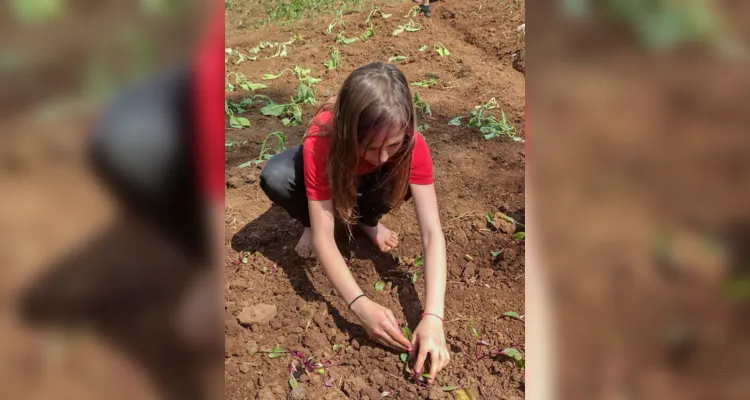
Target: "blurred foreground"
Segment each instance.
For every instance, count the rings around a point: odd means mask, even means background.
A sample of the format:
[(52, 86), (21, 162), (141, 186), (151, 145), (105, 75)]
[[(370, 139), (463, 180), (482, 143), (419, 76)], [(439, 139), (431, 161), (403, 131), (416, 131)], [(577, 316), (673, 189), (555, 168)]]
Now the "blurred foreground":
[[(223, 380), (221, 360), (221, 319), (217, 320), (209, 340), (198, 347), (189, 322), (181, 321), (179, 312), (192, 288), (208, 284), (199, 280), (215, 264), (206, 251), (186, 251), (187, 236), (195, 249), (207, 247), (206, 199), (201, 196), (197, 153), (190, 153), (194, 134), (184, 126), (196, 126), (194, 108), (179, 110), (164, 91), (151, 91), (163, 81), (173, 79), (182, 71), (195, 69), (199, 45), (204, 44), (209, 15), (220, 16), (222, 9), (200, 1), (104, 1), (24, 0), (10, 2), (0, 24), (4, 44), (0, 52), (0, 190), (3, 194), (0, 209), (0, 255), (4, 259), (0, 311), (0, 399), (197, 399), (220, 398)], [(91, 150), (103, 148), (95, 140), (109, 135), (107, 150), (99, 153), (95, 170)], [(196, 92), (192, 78), (186, 78), (184, 91)], [(202, 300), (199, 304), (220, 306), (221, 302)], [(138, 108), (127, 97), (136, 98), (145, 106)], [(168, 167), (157, 180), (153, 172)], [(171, 129), (172, 136), (156, 136)], [(185, 225), (174, 225), (178, 216)], [(221, 63), (221, 47), (215, 64)], [(215, 83), (221, 88), (221, 73)], [(196, 96), (190, 93), (181, 102)]]
[(528, 179), (527, 300), (527, 396), (532, 399), (556, 397), (574, 399), (746, 399), (750, 395), (748, 330), (750, 289), (747, 278), (750, 210), (750, 137), (746, 134), (750, 121), (748, 44), (750, 40), (750, 3), (697, 1), (570, 1), (530, 3), (527, 56), (529, 149)]

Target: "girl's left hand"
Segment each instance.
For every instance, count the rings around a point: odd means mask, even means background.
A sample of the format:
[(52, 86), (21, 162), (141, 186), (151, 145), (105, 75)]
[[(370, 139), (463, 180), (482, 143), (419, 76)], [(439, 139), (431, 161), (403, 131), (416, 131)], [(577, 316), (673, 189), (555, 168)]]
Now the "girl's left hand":
[(442, 320), (432, 315), (424, 315), (422, 319), (414, 332), (412, 339), (413, 344), (413, 348), (411, 356), (412, 360), (416, 354), (415, 374), (422, 374), (424, 365), (428, 355), (430, 355), (430, 371), (428, 372), (431, 378), (428, 382), (431, 384), (442, 369), (447, 366), (450, 360), (450, 356), (446, 344)]

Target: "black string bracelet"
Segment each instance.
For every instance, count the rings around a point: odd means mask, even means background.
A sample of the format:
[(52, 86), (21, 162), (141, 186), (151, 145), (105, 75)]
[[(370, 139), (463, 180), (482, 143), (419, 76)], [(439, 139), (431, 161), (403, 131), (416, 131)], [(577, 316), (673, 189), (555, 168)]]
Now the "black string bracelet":
[(349, 303), (348, 307), (350, 310), (352, 306), (356, 301), (362, 297), (363, 297), (367, 296), (363, 293), (358, 296)]

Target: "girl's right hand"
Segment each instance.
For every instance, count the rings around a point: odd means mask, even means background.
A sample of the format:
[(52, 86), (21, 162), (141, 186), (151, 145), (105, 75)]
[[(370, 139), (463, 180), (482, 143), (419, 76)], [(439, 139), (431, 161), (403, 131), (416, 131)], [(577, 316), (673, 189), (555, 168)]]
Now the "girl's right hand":
[(391, 310), (378, 304), (366, 297), (352, 305), (352, 309), (360, 320), (368, 335), (374, 340), (388, 347), (403, 351), (411, 351), (412, 344), (400, 331), (397, 320)]

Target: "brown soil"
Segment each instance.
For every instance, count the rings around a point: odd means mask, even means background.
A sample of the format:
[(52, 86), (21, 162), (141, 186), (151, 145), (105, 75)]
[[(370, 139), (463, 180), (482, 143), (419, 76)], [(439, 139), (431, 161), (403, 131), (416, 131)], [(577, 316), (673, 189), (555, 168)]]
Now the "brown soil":
[[(524, 222), (524, 145), (504, 139), (482, 140), (478, 130), (447, 125), (452, 117), (468, 114), (473, 107), (494, 97), (523, 136), (524, 76), (513, 67), (505, 52), (524, 48), (516, 29), (524, 21), (524, 5), (515, 1), (435, 2), (432, 19), (412, 18), (425, 26), (421, 31), (390, 37), (393, 28), (406, 22), (410, 3), (384, 7), (394, 17), (374, 20), (376, 36), (369, 41), (337, 46), (341, 50), (342, 66), (329, 72), (323, 66), (335, 37), (324, 34), (331, 16), (257, 31), (237, 31), (231, 15), (227, 15), (227, 46), (245, 51), (263, 41), (284, 41), (301, 32), (305, 40), (290, 45), (287, 58), (268, 58), (266, 52), (257, 60), (226, 68), (245, 74), (251, 82), (261, 82), (261, 75), (299, 66), (312, 69), (312, 75), (324, 79), (316, 88), (319, 101), (334, 94), (347, 75), (358, 66), (400, 54), (410, 57), (400, 66), (411, 82), (421, 80), (430, 74), (437, 75), (439, 83), (431, 88), (417, 90), (431, 106), (434, 115), (422, 121), (430, 126), (424, 133), (434, 158), (437, 193), (447, 245), (449, 274), (446, 298), (446, 335), (452, 354), (451, 364), (437, 377), (437, 384), (474, 388), (484, 399), (510, 399), (524, 396), (523, 373), (508, 359), (474, 361), (474, 339), (468, 325), (473, 320), (483, 338), (499, 348), (514, 346), (523, 351), (524, 326), (522, 321), (500, 318), (506, 310), (524, 314), (524, 245), (512, 244), (496, 262), (490, 253), (504, 246), (514, 229), (497, 232), (488, 229), (484, 214), (501, 210)], [(324, 399), (373, 397), (378, 391), (397, 390), (397, 399), (452, 397), (437, 390), (423, 389), (406, 379), (398, 354), (371, 343), (316, 262), (299, 260), (293, 249), (303, 227), (267, 199), (257, 185), (258, 169), (237, 166), (258, 156), (262, 141), (269, 132), (283, 130), (290, 146), (298, 145), (316, 106), (305, 106), (303, 125), (286, 128), (276, 118), (262, 116), (255, 107), (242, 115), (252, 121), (250, 129), (227, 129), (227, 139), (240, 144), (227, 148), (226, 283), (226, 399), (276, 399), (290, 395), (288, 357), (272, 359), (255, 351), (270, 350), (277, 344), (324, 360), (334, 355), (333, 344), (343, 346), (334, 360), (347, 361), (352, 365), (327, 368), (330, 389), (319, 375), (301, 376), (295, 398)], [(422, 279), (415, 285), (397, 271), (396, 255), (412, 259), (421, 253), (420, 239), (413, 208), (409, 202), (401, 211), (385, 217), (383, 222), (400, 233), (401, 242), (393, 254), (381, 254), (362, 236), (349, 243), (341, 231), (340, 249), (349, 260), (355, 279), (369, 296), (393, 310), (399, 320), (414, 329), (418, 323), (424, 291)], [(279, 79), (265, 82), (269, 87), (253, 94), (266, 94), (278, 102), (285, 102), (296, 93), (297, 80), (288, 74)], [(262, 304), (276, 306), (276, 314), (266, 322), (240, 325), (238, 318), (243, 309)], [(358, 35), (366, 29), (367, 12), (345, 15), (347, 37)], [(453, 55), (440, 58), (431, 47), (441, 41)], [(375, 293), (374, 283), (380, 279), (388, 283), (384, 292)], [(243, 93), (233, 93), (228, 97), (238, 100)], [(247, 263), (242, 263), (242, 252), (248, 252)], [(262, 311), (251, 316), (262, 319)], [(426, 44), (429, 51), (417, 51)]]

